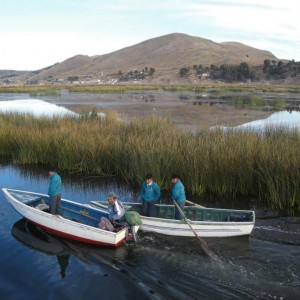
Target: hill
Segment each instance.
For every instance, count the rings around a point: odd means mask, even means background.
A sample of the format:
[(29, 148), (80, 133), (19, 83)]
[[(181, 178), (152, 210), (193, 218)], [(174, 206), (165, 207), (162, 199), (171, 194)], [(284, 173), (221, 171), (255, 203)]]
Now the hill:
[(196, 65), (210, 66), (211, 64), (219, 66), (223, 64), (238, 64), (245, 62), (252, 66), (262, 65), (266, 59), (279, 61), (271, 52), (254, 48), (237, 42), (229, 42), (217, 43), (207, 39), (202, 38), (179, 33), (174, 33), (150, 39), (135, 45), (118, 50), (108, 54), (95, 56), (91, 57), (83, 55), (78, 55), (70, 58), (62, 62), (40, 70), (26, 73), (21, 75), (13, 79), (21, 82), (38, 83), (42, 83), (74, 81), (105, 82), (113, 80), (119, 73), (127, 74), (128, 72), (136, 70), (141, 71), (146, 67), (155, 70), (154, 76), (151, 76), (151, 82), (169, 82), (173, 83), (177, 80), (181, 80), (178, 75), (181, 68)]

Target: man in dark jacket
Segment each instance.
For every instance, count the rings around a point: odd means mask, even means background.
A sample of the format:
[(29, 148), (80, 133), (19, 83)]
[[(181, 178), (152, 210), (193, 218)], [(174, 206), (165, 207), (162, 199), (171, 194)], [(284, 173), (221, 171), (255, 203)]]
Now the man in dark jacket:
[(53, 214), (60, 214), (61, 198), (61, 194), (62, 186), (61, 177), (57, 174), (56, 170), (53, 166), (48, 172), (50, 180), (50, 186), (49, 184), (48, 194), (50, 197), (50, 213)]

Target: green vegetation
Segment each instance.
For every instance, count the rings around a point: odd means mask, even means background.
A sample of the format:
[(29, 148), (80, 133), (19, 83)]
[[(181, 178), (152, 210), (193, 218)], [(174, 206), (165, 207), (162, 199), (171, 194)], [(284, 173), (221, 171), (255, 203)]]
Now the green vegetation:
[(52, 119), (42, 118), (37, 119), (28, 115), (0, 114), (0, 157), (5, 157), (21, 164), (57, 165), (61, 170), (104, 176), (115, 176), (133, 185), (139, 185), (146, 173), (151, 171), (162, 188), (169, 188), (170, 174), (175, 172), (181, 175), (188, 191), (198, 196), (205, 193), (233, 197), (243, 195), (257, 197), (271, 208), (291, 215), (295, 213), (300, 203), (300, 187), (299, 183), (300, 173), (300, 135), (297, 131), (271, 130), (264, 135), (248, 132), (229, 132), (225, 134), (221, 131), (201, 131), (194, 133), (180, 130), (168, 120), (152, 116), (146, 119), (137, 119), (129, 123), (118, 120), (115, 115), (109, 115), (105, 119), (98, 118), (94, 113), (90, 116), (85, 114), (80, 118), (69, 117)]
[(57, 94), (61, 90), (67, 90), (70, 92), (77, 92), (84, 93), (82, 92), (99, 93), (126, 93), (133, 90), (158, 90), (160, 89), (172, 92), (185, 91), (192, 91), (196, 93), (205, 91), (206, 93), (213, 94), (220, 94), (228, 92), (252, 92), (259, 91), (273, 93), (300, 93), (300, 86), (261, 85), (257, 85), (248, 83), (243, 85), (233, 84), (209, 83), (211, 84), (195, 85), (143, 85), (139, 84), (131, 85), (124, 84), (106, 85), (78, 85), (74, 84), (70, 85), (47, 85), (43, 86), (39, 85), (32, 86), (28, 85), (18, 86), (0, 86), (0, 93), (26, 93), (35, 94), (42, 93), (47, 95), (51, 95), (56, 92)]
[(300, 62), (295, 62), (294, 60), (286, 62), (266, 59), (262, 66), (253, 67), (245, 62), (243, 62), (238, 65), (227, 64), (223, 64), (219, 66), (212, 64), (208, 67), (209, 66), (204, 67), (200, 64), (199, 66), (195, 65), (191, 69), (189, 66), (181, 68), (179, 72), (180, 77), (188, 78), (191, 75), (197, 76), (200, 78), (209, 78), (213, 80), (219, 80), (228, 83), (241, 82), (254, 81), (258, 82), (262, 80), (275, 80), (284, 79), (292, 77), (296, 77), (300, 72)]
[(75, 80), (75, 82), (79, 80), (79, 77), (77, 76), (69, 76), (68, 79), (70, 82), (74, 82)]
[(132, 90), (156, 90), (162, 87), (161, 86), (155, 85), (96, 85), (79, 85), (73, 84), (75, 85), (53, 85), (49, 86), (49, 85), (42, 86), (38, 85), (34, 86), (30, 86), (26, 85), (22, 86), (0, 86), (0, 93), (29, 93), (31, 94), (46, 93), (48, 94), (54, 91), (67, 90), (70, 92), (78, 92), (82, 93), (86, 92), (95, 93), (125, 93)]
[(155, 73), (155, 69), (152, 67), (148, 68), (148, 67), (143, 68), (145, 69), (139, 70), (136, 69), (127, 73), (123, 73), (122, 71), (119, 71), (118, 76), (118, 81), (121, 81), (137, 80), (149, 79)]
[(300, 62), (296, 62), (293, 60), (286, 63), (285, 63), (281, 61), (270, 60), (266, 59), (263, 66), (263, 71), (267, 79), (284, 79), (290, 77), (294, 77), (300, 74)]
[(209, 73), (210, 74), (210, 78), (214, 80), (222, 80), (226, 82), (245, 82), (249, 80), (251, 81), (259, 79), (258, 78), (258, 76), (253, 69), (248, 64), (244, 62), (245, 63), (241, 63), (238, 65), (230, 65), (224, 64), (219, 67), (214, 65), (211, 65)]

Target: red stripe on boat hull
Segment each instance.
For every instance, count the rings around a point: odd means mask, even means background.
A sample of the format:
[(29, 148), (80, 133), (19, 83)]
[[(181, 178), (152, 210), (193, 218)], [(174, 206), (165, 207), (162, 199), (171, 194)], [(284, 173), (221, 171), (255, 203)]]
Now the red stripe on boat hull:
[(28, 221), (41, 228), (45, 230), (47, 232), (56, 235), (66, 238), (82, 242), (84, 243), (97, 245), (111, 247), (117, 247), (121, 245), (121, 244), (125, 242), (125, 238), (120, 241), (116, 244), (111, 244), (97, 241), (79, 237), (59, 231), (47, 227), (39, 224), (33, 221), (28, 219)]

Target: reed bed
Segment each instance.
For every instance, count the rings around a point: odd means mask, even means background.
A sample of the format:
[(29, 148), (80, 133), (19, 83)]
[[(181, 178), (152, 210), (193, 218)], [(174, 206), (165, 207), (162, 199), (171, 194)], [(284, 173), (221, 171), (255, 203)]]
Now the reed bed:
[(155, 84), (121, 84), (111, 85), (107, 84), (99, 85), (83, 85), (75, 84), (53, 85), (31, 85), (9, 86), (0, 86), (0, 93), (27, 93), (36, 94), (40, 93), (51, 94), (58, 92), (61, 90), (68, 90), (71, 92), (81, 92), (104, 93), (126, 93), (133, 90), (158, 90), (160, 89), (172, 92), (189, 91), (196, 92), (196, 93), (205, 91), (213, 94), (222, 94), (228, 92), (243, 92), (259, 90), (260, 91), (272, 93), (300, 93), (300, 87), (295, 85), (286, 86), (282, 85), (278, 85), (246, 84), (230, 84), (216, 83), (210, 82), (212, 83), (203, 83), (198, 85), (184, 84), (169, 85)]
[(192, 132), (182, 131), (168, 120), (153, 115), (143, 119), (137, 118), (130, 122), (121, 121), (113, 115), (109, 115), (105, 118), (83, 115), (79, 118), (75, 117), (35, 118), (29, 115), (7, 114), (0, 114), (0, 156), (9, 158), (18, 164), (57, 165), (61, 170), (101, 176), (116, 176), (131, 185), (140, 185), (146, 173), (151, 172), (162, 189), (168, 189), (170, 184), (170, 174), (179, 173), (188, 191), (195, 195), (209, 194), (234, 197), (239, 196), (252, 196), (258, 198), (271, 208), (292, 215), (298, 210), (300, 195), (300, 137), (298, 131), (270, 130), (263, 135), (252, 132), (222, 132), (221, 130)]

